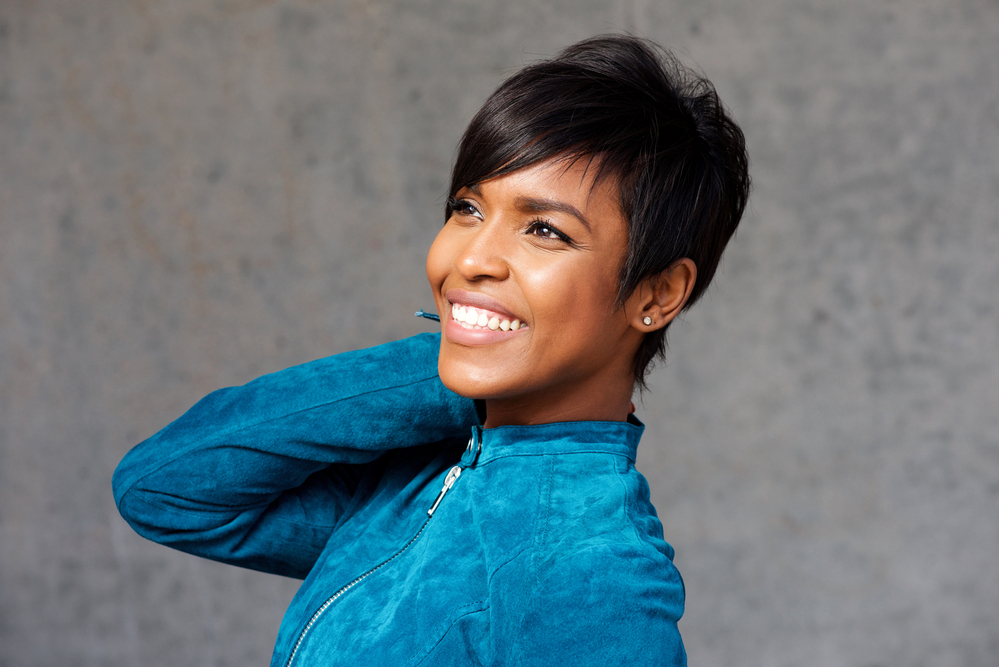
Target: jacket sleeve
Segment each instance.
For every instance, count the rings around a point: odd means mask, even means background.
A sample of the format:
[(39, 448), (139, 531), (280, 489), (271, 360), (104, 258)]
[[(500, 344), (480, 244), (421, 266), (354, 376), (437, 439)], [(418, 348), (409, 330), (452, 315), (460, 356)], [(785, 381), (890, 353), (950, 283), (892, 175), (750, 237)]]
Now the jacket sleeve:
[(112, 479), (115, 501), (123, 517), (141, 536), (196, 555), (286, 576), (305, 577), (324, 548), (336, 524), (350, 504), (355, 485), (366, 466), (388, 450), (415, 446), (466, 434), (476, 421), (474, 403), (444, 388), (437, 374), (439, 334), (424, 334), (385, 345), (329, 357), (258, 378), (244, 386), (221, 389), (208, 395), (173, 423), (131, 450), (120, 463)]

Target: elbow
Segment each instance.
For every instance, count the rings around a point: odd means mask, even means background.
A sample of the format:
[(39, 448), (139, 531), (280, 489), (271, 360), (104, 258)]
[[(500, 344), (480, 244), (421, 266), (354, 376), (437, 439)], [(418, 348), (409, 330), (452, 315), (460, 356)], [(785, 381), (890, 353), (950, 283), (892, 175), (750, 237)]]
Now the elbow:
[(136, 465), (134, 449), (122, 461), (112, 476), (112, 490), (115, 503), (120, 515), (137, 534), (153, 541), (187, 551), (186, 544), (199, 541), (199, 536), (217, 530), (232, 520), (230, 512), (208, 511), (187, 499), (169, 484), (169, 475), (158, 474), (144, 465)]

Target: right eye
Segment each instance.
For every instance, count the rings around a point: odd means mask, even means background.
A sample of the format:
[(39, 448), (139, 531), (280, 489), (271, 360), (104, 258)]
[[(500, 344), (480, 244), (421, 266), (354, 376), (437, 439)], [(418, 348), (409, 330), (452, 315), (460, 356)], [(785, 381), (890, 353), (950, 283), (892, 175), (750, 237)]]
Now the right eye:
[(455, 214), (465, 216), (473, 216), (481, 219), (481, 214), (473, 202), (466, 199), (459, 199), (451, 198), (448, 203), (448, 205), (454, 215)]

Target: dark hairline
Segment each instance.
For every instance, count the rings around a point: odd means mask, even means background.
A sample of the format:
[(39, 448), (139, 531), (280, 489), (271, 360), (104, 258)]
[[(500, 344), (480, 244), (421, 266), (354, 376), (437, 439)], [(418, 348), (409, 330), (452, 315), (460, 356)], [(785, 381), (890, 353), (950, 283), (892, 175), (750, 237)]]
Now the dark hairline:
[[(587, 159), (587, 165), (582, 176), (584, 179), (593, 161), (600, 162), (600, 156), (569, 151), (560, 155), (543, 157), (530, 164), (519, 166), (516, 170), (500, 169), (475, 183), (460, 186), (455, 189), (454, 196), (463, 189), (467, 188), (477, 195), (481, 194), (481, 183), (518, 171), (546, 163), (556, 164), (564, 162), (563, 172), (567, 171), (581, 159)], [(518, 206), (521, 210), (538, 213), (552, 211), (562, 212), (577, 218), (589, 232), (593, 230), (593, 224), (578, 208), (567, 202), (548, 198), (520, 197), (519, 200), (529, 204), (525, 206)], [(616, 182), (614, 202), (625, 218), (630, 231), (630, 222), (621, 204), (620, 174), (603, 169), (598, 165), (597, 173), (589, 187), (588, 198), (608, 178), (613, 178)]]

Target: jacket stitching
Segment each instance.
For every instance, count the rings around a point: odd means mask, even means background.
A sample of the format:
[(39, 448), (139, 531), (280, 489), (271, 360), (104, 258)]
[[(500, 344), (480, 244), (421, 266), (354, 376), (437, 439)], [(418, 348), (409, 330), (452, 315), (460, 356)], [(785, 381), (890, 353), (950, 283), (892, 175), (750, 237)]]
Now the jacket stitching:
[(648, 539), (640, 533), (633, 517), (632, 508), (630, 501), (630, 496), (628, 487), (625, 481), (625, 477), (628, 471), (620, 471), (614, 470), (617, 474), (617, 478), (621, 485), (622, 489), (623, 502), (625, 515), (628, 519), (628, 523), (632, 529), (639, 544), (650, 544)]
[[(163, 461), (160, 465), (148, 470), (134, 479), (127, 482), (125, 491), (123, 491), (117, 503), (119, 508), (124, 497), (133, 490), (136, 484), (147, 477), (159, 471), (183, 457), (199, 449), (215, 445), (225, 438), (241, 432), (285, 419), (320, 408), (355, 399), (377, 392), (413, 386), (440, 378), (438, 373), (409, 382), (374, 388), (341, 397), (259, 421), (247, 422), (229, 430), (215, 433), (213, 438), (194, 443), (188, 447), (179, 448), (174, 455)], [(378, 452), (384, 450), (355, 450), (364, 451)], [(156, 433), (151, 437), (156, 438)]]
[(579, 454), (602, 454), (624, 458), (630, 461), (634, 461), (631, 455), (617, 451), (613, 451), (604, 449), (586, 449), (588, 450), (550, 451), (523, 453), (510, 453), (498, 454), (476, 464), (477, 467), (488, 465), (490, 463), (507, 458), (526, 457), (565, 456)]
[(518, 558), (522, 554), (530, 549), (531, 544), (525, 544), (522, 548), (515, 552), (499, 565), (495, 569), (489, 576), (487, 579), (487, 587), (491, 584), (494, 577), (504, 568)]
[[(409, 658), (405, 664), (408, 664), (422, 652), (426, 653), (417, 664), (423, 662), (444, 639), (457, 622), (462, 618), (471, 614), (480, 612), (489, 609), (490, 605), (487, 604), (480, 609), (474, 609), (455, 618), (448, 626), (448, 627), (432, 645), (428, 647), (426, 643)], [(490, 585), (494, 577), (503, 569), (509, 565), (530, 548), (529, 544), (523, 547), (500, 564), (495, 569), (490, 575), (487, 580), (487, 587)], [(469, 603), (455, 609), (452, 614), (459, 610), (488, 602), (488, 597), (472, 603)]]
[[(551, 512), (551, 503), (554, 472), (554, 456), (549, 456), (548, 459), (547, 491), (546, 498), (544, 502), (545, 516), (540, 538), (540, 542), (537, 552), (542, 554), (547, 540), (548, 529)], [(534, 561), (535, 589), (540, 588), (540, 565), (535, 557)], [(543, 484), (539, 490), (539, 494), (545, 490)]]
[[(463, 605), (455, 609), (452, 613), (456, 613), (463, 609), (481, 606), (477, 609), (473, 608), (468, 611), (458, 614), (442, 633), (439, 629), (434, 633), (432, 633), (431, 638), (418, 649), (413, 654), (404, 664), (408, 665), (422, 653), (425, 654), (415, 665), (424, 661), (444, 639), (457, 622), (466, 616), (484, 611), (489, 609), (488, 598), (484, 598), (477, 601)], [(434, 635), (440, 635), (434, 642)], [(428, 646), (432, 641), (432, 645)]]
[[(230, 520), (213, 527), (213, 529), (219, 529), (231, 523), (235, 519), (249, 511), (256, 509), (266, 510), (269, 504), (235, 510), (233, 509), (225, 510), (195, 509), (178, 507), (154, 500), (143, 494), (137, 498), (133, 498), (130, 503), (138, 502), (173, 513), (200, 517), (216, 515), (223, 516), (235, 514)], [(332, 528), (335, 527), (327, 524), (312, 524), (299, 522), (282, 517), (269, 517), (268, 520), (278, 521), (286, 524), (308, 528)]]

